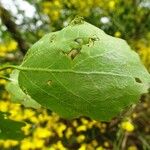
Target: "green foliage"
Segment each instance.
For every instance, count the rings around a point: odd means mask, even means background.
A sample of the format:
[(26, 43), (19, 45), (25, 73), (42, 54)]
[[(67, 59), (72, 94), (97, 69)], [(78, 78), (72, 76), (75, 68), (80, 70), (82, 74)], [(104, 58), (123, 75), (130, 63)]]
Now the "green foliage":
[(18, 70), (14, 70), (12, 74), (10, 76), (10, 81), (6, 86), (6, 90), (11, 94), (11, 98), (12, 102), (19, 103), (25, 106), (25, 107), (29, 107), (36, 108), (36, 109), (40, 108), (40, 106), (37, 102), (30, 98), (30, 96), (25, 94), (20, 88), (18, 84), (18, 76), (19, 72)]
[(23, 132), (21, 131), (21, 127), (22, 127), (26, 124), (24, 123), (15, 121), (8, 119), (6, 119), (6, 114), (5, 114), (1, 112), (0, 113), (0, 140), (1, 138), (4, 139), (14, 139), (18, 140), (23, 138), (24, 136)]
[(82, 116), (88, 116), (97, 120), (109, 120), (120, 112), (125, 108), (139, 101), (141, 95), (147, 91), (147, 85), (150, 81), (150, 76), (144, 67), (140, 62), (138, 55), (130, 49), (126, 42), (120, 39), (112, 37), (106, 34), (101, 30), (90, 24), (77, 19), (76, 19), (67, 27), (60, 31), (48, 34), (35, 44), (32, 46), (20, 67), (19, 77), (19, 84), (23, 91), (30, 96), (40, 104), (45, 107), (48, 108), (64, 117), (71, 118)]
[[(17, 65), (21, 63), (24, 55), (30, 46), (42, 37), (40, 41), (45, 40), (47, 44), (36, 43), (31, 49), (26, 56), (27, 61), (23, 67), (16, 67), (22, 70), (20, 76), (25, 81), (26, 89), (23, 85), (21, 90), (18, 84), (18, 77), (19, 71), (16, 70), (11, 76), (11, 82), (7, 84), (7, 89), (11, 95), (11, 97), (4, 89), (10, 70), (0, 72), (0, 111), (10, 113), (9, 118), (18, 121), (25, 121), (27, 126), (23, 130), (26, 137), (16, 144), (12, 144), (8, 139), (18, 137), (18, 134), (13, 137), (9, 137), (7, 132), (3, 132), (4, 141), (0, 139), (0, 149), (13, 149), (17, 150), (42, 149), (65, 149), (79, 149), (137, 149), (141, 150), (149, 149), (149, 134), (150, 129), (147, 123), (149, 119), (150, 96), (145, 94), (141, 96), (141, 100), (132, 113), (128, 110), (127, 115), (121, 116), (122, 120), (118, 117), (107, 123), (107, 127), (101, 122), (96, 122), (88, 118), (87, 121), (82, 122), (82, 117), (70, 121), (61, 118), (58, 120), (59, 116), (50, 112), (42, 108), (37, 110), (23, 107), (22, 105), (15, 104), (11, 102), (20, 103), (28, 107), (40, 108), (38, 101), (44, 106), (61, 114), (63, 112), (73, 114), (63, 108), (68, 109), (66, 104), (57, 103), (51, 104), (57, 101), (49, 96), (46, 100), (46, 94), (40, 95), (43, 92), (33, 85), (32, 81), (48, 92), (48, 94), (53, 94), (59, 98), (60, 102), (66, 102), (72, 106), (68, 107), (73, 110), (77, 107), (76, 103), (84, 109), (87, 105), (87, 102), (77, 103), (76, 101), (82, 102), (80, 98), (71, 94), (69, 90), (65, 88), (72, 88), (76, 94), (80, 94), (94, 102), (103, 101), (101, 105), (105, 107), (103, 113), (121, 112), (126, 106), (137, 102), (141, 94), (145, 91), (147, 84), (147, 73), (140, 64), (139, 59), (122, 40), (107, 37), (105, 43), (103, 38), (99, 40), (96, 36), (90, 35), (90, 39), (85, 38), (81, 39), (76, 39), (76, 44), (70, 40), (71, 45), (60, 39), (61, 43), (56, 45), (59, 49), (62, 46), (59, 50), (51, 50), (53, 40), (59, 42), (56, 36), (55, 40), (54, 32), (43, 37), (45, 33), (56, 31), (66, 27), (73, 18), (77, 15), (83, 16), (86, 21), (105, 31), (107, 34), (125, 39), (139, 54), (146, 68), (150, 71), (150, 14), (150, 1), (148, 0), (61, 0), (24, 0), (22, 1), (14, 0), (10, 2), (3, 0), (0, 4), (0, 66), (6, 64)], [(76, 80), (76, 74), (50, 72), (44, 65), (50, 62), (52, 71), (64, 70), (63, 68), (82, 60), (88, 58), (78, 69), (88, 69), (89, 76), (79, 74)], [(109, 73), (115, 72), (121, 76), (116, 77), (107, 74), (103, 77), (91, 74), (93, 68), (97, 70), (97, 66), (104, 66), (108, 65)], [(100, 49), (95, 48), (96, 54), (91, 53), (90, 47), (101, 41), (103, 41), (97, 47), (101, 46)], [(3, 115), (0, 116), (0, 125), (6, 128), (2, 131), (11, 130), (6, 127)], [(98, 89), (102, 84), (104, 86), (108, 85), (104, 93)], [(102, 107), (97, 105), (95, 111), (92, 109), (94, 113), (101, 113), (99, 109)], [(29, 76), (30, 81), (26, 80), (22, 73)], [(102, 53), (103, 57), (95, 58), (98, 53)], [(12, 133), (19, 130), (19, 128), (13, 127)], [(52, 133), (53, 136), (48, 136), (45, 130)], [(126, 121), (126, 126), (122, 128), (122, 122)], [(98, 120), (105, 119), (97, 114)], [(68, 29), (69, 35), (75, 32)], [(31, 7), (27, 7), (23, 3), (28, 3)], [(89, 115), (81, 112), (77, 115)], [(137, 93), (137, 98), (130, 92)], [(64, 60), (68, 61), (67, 64), (62, 63)], [(30, 66), (33, 60), (35, 66)], [(55, 106), (59, 111), (51, 108)], [(60, 82), (65, 84), (64, 89)], [(29, 11), (30, 17), (26, 16)], [(61, 31), (55, 33), (60, 35)], [(48, 77), (43, 81), (44, 76)], [(98, 99), (99, 94), (103, 95)], [(124, 48), (119, 48), (121, 44)], [(37, 65), (42, 62), (42, 66)], [(36, 96), (36, 101), (32, 99)], [(77, 121), (74, 127), (74, 121)], [(36, 11), (32, 14), (33, 9)], [(58, 77), (57, 81), (54, 76)], [(83, 94), (80, 90), (84, 90)], [(132, 132), (128, 133), (132, 128)], [(97, 142), (96, 146), (93, 142)], [(89, 85), (84, 85), (88, 82)], [(68, 98), (71, 97), (71, 102)], [(105, 144), (105, 141), (110, 144)]]

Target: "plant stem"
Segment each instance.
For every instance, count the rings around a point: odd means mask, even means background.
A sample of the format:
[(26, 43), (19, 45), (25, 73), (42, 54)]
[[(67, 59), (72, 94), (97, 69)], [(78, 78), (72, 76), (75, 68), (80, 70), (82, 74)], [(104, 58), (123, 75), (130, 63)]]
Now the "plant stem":
[(9, 65), (5, 65), (7, 66), (0, 67), (0, 71), (6, 70), (12, 68), (17, 69), (17, 66)]
[(0, 79), (4, 79), (10, 81), (11, 81), (11, 79), (4, 76), (0, 76)]

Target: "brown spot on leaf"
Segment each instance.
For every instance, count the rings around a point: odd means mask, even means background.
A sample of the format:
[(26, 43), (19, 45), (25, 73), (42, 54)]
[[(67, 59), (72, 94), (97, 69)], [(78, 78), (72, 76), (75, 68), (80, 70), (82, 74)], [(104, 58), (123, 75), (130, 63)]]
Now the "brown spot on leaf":
[(56, 37), (56, 34), (53, 34), (50, 38), (50, 42), (53, 42)]
[(27, 95), (28, 95), (27, 89), (24, 87), (22, 87), (22, 91)]
[(51, 86), (52, 84), (52, 80), (48, 80), (47, 83), (47, 85)]

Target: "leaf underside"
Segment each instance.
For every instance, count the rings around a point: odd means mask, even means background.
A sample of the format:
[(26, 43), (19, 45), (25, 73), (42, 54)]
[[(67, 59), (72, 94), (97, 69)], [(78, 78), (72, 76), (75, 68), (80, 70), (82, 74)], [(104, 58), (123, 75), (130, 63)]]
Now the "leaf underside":
[(138, 102), (139, 99), (142, 93), (146, 92), (148, 83), (150, 82), (150, 76), (149, 74), (141, 63), (138, 55), (133, 51), (130, 48), (124, 40), (112, 37), (104, 33), (103, 31), (88, 23), (84, 22), (80, 24), (71, 25), (57, 32), (47, 34), (30, 48), (20, 68), (22, 68), (19, 74), (19, 84), (23, 91), (43, 106), (53, 111), (66, 118), (74, 118), (80, 116), (87, 116), (97, 120), (109, 120), (118, 114), (126, 107)]
[(10, 76), (10, 80), (11, 80), (6, 86), (6, 90), (10, 93), (11, 97), (11, 101), (16, 103), (20, 103), (26, 107), (29, 107), (37, 109), (41, 107), (40, 104), (39, 104), (28, 95), (25, 94), (19, 86), (18, 82), (18, 78), (19, 72), (18, 70), (14, 70)]

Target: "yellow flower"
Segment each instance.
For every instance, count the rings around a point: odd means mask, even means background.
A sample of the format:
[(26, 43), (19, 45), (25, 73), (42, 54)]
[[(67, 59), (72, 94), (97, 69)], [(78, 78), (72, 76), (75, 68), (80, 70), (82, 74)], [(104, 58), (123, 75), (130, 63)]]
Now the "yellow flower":
[(94, 147), (98, 146), (98, 143), (95, 139), (94, 141), (93, 139), (92, 144)]
[(5, 57), (6, 53), (7, 52), (0, 51), (0, 57)]
[(27, 135), (30, 133), (31, 125), (32, 124), (26, 124), (26, 126), (22, 127), (22, 130), (26, 136)]
[(18, 141), (14, 140), (0, 140), (0, 147), (5, 147), (3, 148), (9, 149), (13, 147), (18, 145), (20, 143)]
[(127, 150), (138, 150), (136, 146), (129, 146)]
[(0, 111), (5, 112), (7, 112), (9, 109), (9, 102), (0, 101)]
[(115, 7), (115, 2), (116, 1), (112, 0), (110, 1), (109, 1), (108, 5), (111, 10), (112, 8), (112, 11)]
[(7, 47), (7, 51), (13, 51), (17, 49), (18, 43), (15, 41), (13, 40), (9, 42)]
[(3, 44), (0, 44), (0, 51), (2, 52), (6, 52), (7, 51), (7, 47)]
[(22, 150), (26, 150), (33, 149), (31, 150), (39, 149), (43, 149), (44, 147), (44, 145), (45, 141), (41, 139), (35, 138), (26, 138), (22, 140), (20, 145), (20, 149)]
[(80, 125), (82, 126), (78, 126), (76, 130), (78, 131), (76, 132), (86, 131), (87, 129), (88, 128), (84, 125)]
[(44, 14), (49, 14), (50, 12), (50, 8), (44, 8), (43, 11)]
[(9, 149), (13, 147), (18, 145), (20, 143), (18, 141), (14, 140), (0, 140), (0, 146), (2, 146), (7, 149), (9, 148)]
[(58, 141), (57, 143), (52, 146), (53, 147), (56, 149), (61, 150), (67, 150), (64, 146), (61, 141)]
[(51, 17), (51, 19), (55, 21), (59, 19), (60, 13), (58, 10), (53, 10), (55, 11), (52, 11), (50, 15)]
[(125, 121), (121, 123), (121, 128), (129, 132), (132, 132), (134, 129), (134, 125), (129, 121)]
[(118, 31), (116, 32), (115, 32), (114, 36), (117, 37), (121, 37), (121, 33), (122, 32)]
[(9, 112), (10, 114), (9, 118), (14, 120), (19, 121), (23, 120), (23, 112), (21, 108), (20, 104), (15, 104), (11, 103)]
[(56, 150), (53, 145), (49, 148), (45, 150)]
[(72, 123), (73, 127), (77, 127), (78, 125), (77, 119), (76, 121), (75, 119)]
[(34, 137), (39, 138), (46, 138), (52, 135), (52, 132), (49, 130), (45, 128), (39, 127), (38, 126), (34, 132)]
[(86, 144), (84, 142), (84, 145), (83, 143), (79, 149), (80, 150), (88, 150), (86, 148)]
[(72, 128), (68, 127), (66, 132), (65, 135), (67, 139), (69, 139), (73, 133), (72, 130)]
[(0, 79), (0, 85), (5, 85), (7, 82), (5, 79)]
[(8, 99), (6, 100), (10, 99), (10, 94), (9, 94), (5, 91), (4, 90), (1, 96), (3, 96), (1, 98), (5, 100)]
[(61, 123), (57, 125), (59, 126), (56, 127), (56, 131), (59, 137), (63, 137), (63, 131), (67, 128), (65, 124)]
[(95, 149), (97, 150), (106, 150), (101, 146), (100, 146)]
[(98, 127), (101, 123), (94, 120), (93, 120), (89, 121), (89, 123), (87, 125), (88, 128), (91, 128), (95, 125)]
[(85, 139), (85, 135), (82, 135), (82, 134), (77, 137), (77, 142), (80, 143), (84, 141)]
[(83, 118), (81, 118), (81, 120), (82, 124), (87, 125), (89, 122), (87, 119)]
[(136, 46), (137, 46), (138, 52), (141, 57), (143, 62), (148, 69), (150, 69), (150, 45), (147, 45), (139, 41)]
[(35, 149), (43, 149), (45, 141), (44, 143), (44, 140), (36, 138), (34, 138), (32, 142), (33, 142), (34, 148)]
[(31, 122), (36, 124), (40, 122), (39, 121), (37, 117), (35, 116), (31, 116), (33, 117), (29, 118)]
[(62, 2), (59, 0), (54, 0), (56, 1), (47, 2), (43, 2), (43, 13), (48, 15), (49, 16), (51, 20), (55, 21), (59, 19), (62, 6)]
[(23, 115), (24, 119), (28, 119), (34, 116), (35, 114), (35, 112), (31, 109), (25, 109), (24, 112), (24, 117)]
[(40, 121), (41, 123), (46, 121), (50, 120), (50, 116), (47, 115), (49, 114), (47, 114), (43, 112), (43, 113), (38, 116), (39, 123)]
[(54, 3), (55, 6), (60, 7), (61, 5), (60, 1), (59, 0), (55, 0)]
[(32, 141), (30, 140), (32, 139), (26, 138), (21, 141), (20, 149), (22, 150), (26, 150), (33, 149), (34, 146)]
[(43, 2), (42, 6), (43, 4), (43, 7), (50, 7), (51, 6), (51, 2), (47, 1)]
[(109, 142), (105, 141), (104, 144), (105, 147), (109, 147), (110, 146)]

